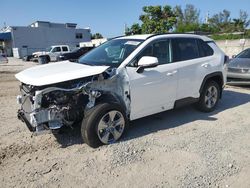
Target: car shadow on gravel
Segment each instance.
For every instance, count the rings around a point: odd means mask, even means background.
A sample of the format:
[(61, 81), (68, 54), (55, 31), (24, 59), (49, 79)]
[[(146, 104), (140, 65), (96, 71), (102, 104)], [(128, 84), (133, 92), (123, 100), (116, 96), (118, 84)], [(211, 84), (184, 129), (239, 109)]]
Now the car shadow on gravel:
[(171, 110), (157, 114), (147, 117), (136, 120), (130, 123), (129, 129), (126, 135), (122, 140), (128, 140), (140, 137), (159, 131), (169, 129), (180, 126), (198, 120), (212, 121), (216, 121), (218, 119), (213, 116), (219, 113), (228, 109), (237, 107), (246, 103), (250, 102), (250, 95), (248, 94), (233, 91), (229, 90), (224, 90), (222, 100), (219, 101), (217, 108), (215, 111), (208, 113), (204, 113), (197, 110), (191, 105), (182, 107), (182, 108)]
[[(180, 126), (198, 120), (212, 121), (216, 121), (218, 119), (213, 116), (225, 110), (239, 106), (244, 104), (250, 102), (250, 95), (248, 94), (238, 92), (229, 90), (224, 90), (222, 100), (220, 100), (217, 108), (214, 112), (206, 113), (200, 112), (191, 106), (185, 106), (182, 108), (171, 110), (143, 118), (130, 122), (130, 126), (126, 134), (121, 141), (124, 141), (140, 137), (159, 131), (169, 129)], [(72, 129), (70, 128), (65, 128), (55, 135), (56, 139), (63, 148), (73, 145), (78, 144), (82, 144), (83, 142), (81, 138), (80, 123)]]
[(79, 122), (78, 124), (74, 125), (74, 127), (73, 129), (69, 127), (63, 127), (59, 132), (55, 133), (54, 134), (54, 135), (58, 142), (61, 146), (62, 148), (66, 148), (66, 147), (79, 144), (83, 144), (83, 141), (81, 137), (81, 127)]

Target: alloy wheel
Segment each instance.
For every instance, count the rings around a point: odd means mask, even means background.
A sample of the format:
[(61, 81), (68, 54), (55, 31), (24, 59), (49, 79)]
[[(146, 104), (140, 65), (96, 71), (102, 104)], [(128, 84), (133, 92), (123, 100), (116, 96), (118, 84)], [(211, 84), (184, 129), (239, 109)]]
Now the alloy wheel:
[(119, 139), (123, 133), (124, 132), (125, 124), (125, 120), (122, 113), (116, 110), (112, 110), (112, 111), (107, 112), (100, 120), (97, 127), (97, 133), (99, 138), (102, 143), (107, 144), (113, 143)]

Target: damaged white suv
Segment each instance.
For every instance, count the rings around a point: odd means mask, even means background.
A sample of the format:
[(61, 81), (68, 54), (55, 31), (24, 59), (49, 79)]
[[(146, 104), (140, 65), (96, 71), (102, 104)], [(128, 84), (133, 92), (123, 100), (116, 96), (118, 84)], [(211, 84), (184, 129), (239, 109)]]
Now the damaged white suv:
[(225, 82), (224, 64), (227, 58), (211, 39), (204, 36), (185, 34), (163, 34), (159, 35), (138, 35), (114, 38), (81, 57), (77, 63), (67, 61), (33, 67), (16, 74), (16, 78), (21, 82), (21, 95), (16, 98), (21, 105), (18, 115), (19, 119), (25, 122), (30, 131), (36, 132), (59, 129), (63, 126), (73, 127), (76, 123), (82, 121), (81, 134), (85, 143), (92, 147), (97, 147), (103, 144), (109, 144), (115, 142), (122, 136), (130, 121), (177, 107), (186, 104), (195, 103), (200, 110), (207, 112), (214, 110), (221, 95)]

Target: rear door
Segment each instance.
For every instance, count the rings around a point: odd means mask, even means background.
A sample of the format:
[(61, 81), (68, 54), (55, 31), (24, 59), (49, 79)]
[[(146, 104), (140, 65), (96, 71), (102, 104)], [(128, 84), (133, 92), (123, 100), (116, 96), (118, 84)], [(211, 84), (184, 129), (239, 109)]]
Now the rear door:
[(69, 51), (69, 50), (68, 46), (62, 46), (62, 53), (70, 52)]
[(173, 61), (176, 65), (178, 67), (179, 75), (177, 94), (177, 100), (189, 97), (198, 98), (200, 94), (199, 91), (202, 82), (204, 78), (210, 71), (213, 58), (211, 58), (213, 53), (212, 49), (207, 49), (207, 53), (200, 44), (206, 43), (200, 39), (192, 38), (176, 38), (172, 39), (173, 55)]

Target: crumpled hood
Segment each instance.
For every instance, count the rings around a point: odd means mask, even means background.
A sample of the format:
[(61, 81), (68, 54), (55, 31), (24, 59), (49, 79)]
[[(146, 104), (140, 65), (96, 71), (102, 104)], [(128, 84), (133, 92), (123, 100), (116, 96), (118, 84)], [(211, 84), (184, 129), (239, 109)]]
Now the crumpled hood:
[(67, 81), (90, 76), (99, 74), (103, 72), (109, 68), (109, 66), (93, 66), (76, 63), (73, 63), (69, 61), (61, 61), (63, 62), (52, 63), (29, 68), (16, 74), (15, 76), (20, 82), (31, 85), (36, 86), (40, 86), (52, 84)]

